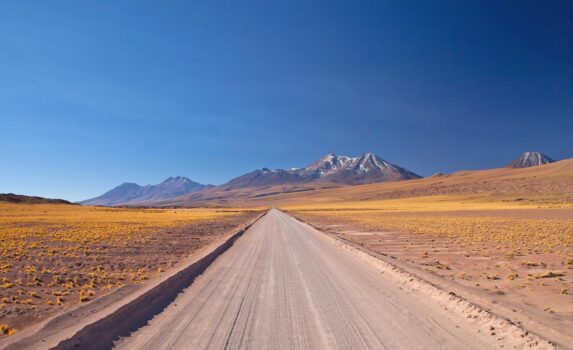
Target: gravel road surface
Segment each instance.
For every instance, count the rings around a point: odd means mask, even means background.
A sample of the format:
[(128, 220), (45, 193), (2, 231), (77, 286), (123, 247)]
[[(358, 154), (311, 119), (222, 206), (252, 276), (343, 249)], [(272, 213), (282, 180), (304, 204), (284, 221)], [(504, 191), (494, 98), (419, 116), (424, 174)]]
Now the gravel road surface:
[(351, 349), (477, 349), (512, 348), (489, 333), (479, 333), (466, 317), (448, 312), (432, 302), (403, 291), (379, 270), (336, 246), (321, 233), (278, 210), (273, 209), (246, 232), (227, 252), (222, 255), (187, 289), (173, 303), (146, 326), (116, 344), (118, 348), (131, 349)]

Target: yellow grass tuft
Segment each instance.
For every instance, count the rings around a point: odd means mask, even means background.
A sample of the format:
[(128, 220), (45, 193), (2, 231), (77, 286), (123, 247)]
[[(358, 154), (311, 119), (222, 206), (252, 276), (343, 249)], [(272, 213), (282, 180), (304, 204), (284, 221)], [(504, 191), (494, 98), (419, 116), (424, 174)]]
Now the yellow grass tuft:
[(9, 336), (14, 334), (18, 331), (16, 329), (6, 324), (1, 324), (0, 327), (0, 332), (5, 335)]
[(516, 273), (511, 273), (513, 274), (508, 274), (506, 278), (508, 280), (514, 280), (520, 276)]

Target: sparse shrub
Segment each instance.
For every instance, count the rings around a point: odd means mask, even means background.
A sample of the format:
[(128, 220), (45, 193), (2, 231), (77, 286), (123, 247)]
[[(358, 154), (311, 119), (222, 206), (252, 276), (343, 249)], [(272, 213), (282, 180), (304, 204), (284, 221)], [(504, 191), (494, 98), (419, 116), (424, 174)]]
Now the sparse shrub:
[(511, 273), (513, 274), (508, 274), (506, 278), (508, 280), (514, 280), (520, 276), (516, 273)]
[(540, 275), (535, 276), (535, 278), (551, 278), (565, 276), (565, 273), (561, 272), (558, 272), (548, 271)]
[(9, 336), (14, 334), (18, 331), (12, 327), (6, 324), (1, 324), (0, 327), (0, 332), (5, 335)]

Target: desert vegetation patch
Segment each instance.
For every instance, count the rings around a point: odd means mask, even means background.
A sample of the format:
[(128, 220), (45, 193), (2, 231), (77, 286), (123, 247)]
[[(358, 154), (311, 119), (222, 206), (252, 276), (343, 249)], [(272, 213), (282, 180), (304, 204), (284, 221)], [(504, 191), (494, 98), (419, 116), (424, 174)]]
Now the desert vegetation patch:
[(126, 284), (139, 284), (158, 275), (192, 252), (249, 220), (258, 214), (254, 211), (204, 209), (119, 209), (75, 206), (69, 205), (37, 205), (0, 203), (0, 312), (1, 336), (13, 335), (17, 330), (68, 307), (81, 303), (89, 302)]

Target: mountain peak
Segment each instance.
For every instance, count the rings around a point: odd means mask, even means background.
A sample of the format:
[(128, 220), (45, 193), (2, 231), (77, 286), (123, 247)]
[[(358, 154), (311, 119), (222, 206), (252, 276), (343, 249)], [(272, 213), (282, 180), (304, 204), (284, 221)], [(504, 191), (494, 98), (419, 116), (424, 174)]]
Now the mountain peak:
[(192, 182), (189, 178), (181, 176), (177, 176), (175, 177), (170, 177), (163, 181), (162, 184), (185, 183), (188, 183)]
[(405, 169), (387, 162), (373, 153), (369, 152), (356, 157), (352, 157), (330, 153), (324, 156), (306, 167), (300, 168), (291, 168), (287, 170), (277, 169), (272, 171), (265, 168), (244, 175), (228, 182), (225, 186), (235, 188), (307, 183), (316, 181), (338, 183), (348, 185), (421, 178), (419, 176)]
[(330, 163), (335, 162), (340, 159), (350, 158), (345, 156), (340, 156), (336, 154), (332, 153), (330, 153), (320, 158), (319, 160), (312, 164), (323, 163)]
[(350, 162), (352, 158), (345, 156), (340, 156), (333, 153), (329, 153), (307, 167), (305, 168), (295, 170), (305, 175), (309, 175), (315, 178), (324, 176), (333, 173), (346, 166)]
[(129, 182), (125, 182), (118, 186), (119, 187), (139, 187), (141, 186), (135, 183)]
[(143, 186), (133, 183), (125, 183), (109, 191), (98, 197), (80, 202), (80, 203), (90, 205), (103, 205), (107, 206), (118, 205), (138, 205), (144, 203), (168, 199), (201, 190), (212, 186), (207, 185), (203, 185), (193, 181), (186, 177), (180, 176), (170, 177), (156, 185), (149, 185)]
[(523, 168), (535, 166), (538, 166), (555, 162), (555, 160), (540, 152), (525, 152), (508, 164), (507, 166), (511, 168)]
[(374, 170), (378, 170), (378, 171), (390, 168), (395, 167), (395, 166), (387, 162), (378, 156), (373, 153), (363, 153), (360, 157), (354, 158), (355, 168), (362, 172), (368, 172)]

